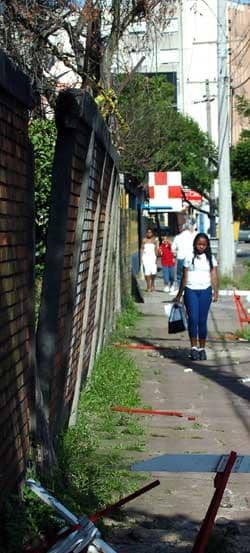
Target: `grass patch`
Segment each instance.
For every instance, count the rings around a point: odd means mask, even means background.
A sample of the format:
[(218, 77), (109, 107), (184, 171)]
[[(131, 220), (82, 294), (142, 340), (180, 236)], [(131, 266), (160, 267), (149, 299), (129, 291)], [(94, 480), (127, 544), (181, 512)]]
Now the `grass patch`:
[(219, 278), (219, 289), (227, 289), (236, 288), (237, 286), (236, 279), (229, 277), (225, 275), (220, 275)]
[(250, 266), (246, 266), (246, 270), (245, 272), (239, 280), (239, 283), (240, 289), (246, 290), (250, 290)]
[(250, 327), (248, 326), (246, 326), (240, 330), (237, 330), (236, 335), (240, 337), (240, 338), (244, 338), (246, 340), (250, 341)]
[[(117, 327), (109, 342), (97, 358), (87, 388), (82, 392), (79, 404), (77, 424), (66, 431), (60, 438), (57, 451), (58, 464), (51, 479), (43, 483), (51, 492), (71, 510), (78, 515), (85, 513), (89, 514), (119, 499), (139, 487), (143, 478), (129, 469), (130, 465), (133, 460), (133, 452), (142, 450), (144, 446), (144, 433), (139, 419), (127, 414), (113, 412), (109, 409), (113, 405), (121, 405), (131, 407), (137, 407), (141, 405), (139, 393), (140, 375), (134, 361), (127, 351), (113, 345), (119, 335), (119, 341), (123, 342), (138, 318), (138, 314), (134, 303), (129, 299), (117, 322)], [(44, 533), (48, 527), (58, 526), (58, 520), (54, 518), (50, 510), (30, 491), (25, 489), (22, 502), (17, 498), (12, 498), (2, 521), (4, 525), (4, 540), (8, 545), (1, 550), (0, 542), (0, 553), (23, 553), (25, 543)], [(39, 479), (39, 475), (33, 477)]]
[(128, 340), (128, 335), (131, 329), (135, 324), (142, 316), (137, 307), (133, 299), (129, 296), (123, 300), (122, 309), (120, 314), (117, 319), (116, 327), (110, 339), (110, 343), (117, 343), (115, 342), (126, 343)]
[(192, 429), (199, 430), (203, 428), (202, 424), (195, 422), (197, 423), (193, 423), (192, 425)]
[(240, 290), (250, 290), (250, 262), (246, 260), (243, 264), (243, 273), (238, 272), (231, 278), (226, 275), (220, 275), (219, 278), (219, 288), (222, 289), (229, 289), (236, 288)]

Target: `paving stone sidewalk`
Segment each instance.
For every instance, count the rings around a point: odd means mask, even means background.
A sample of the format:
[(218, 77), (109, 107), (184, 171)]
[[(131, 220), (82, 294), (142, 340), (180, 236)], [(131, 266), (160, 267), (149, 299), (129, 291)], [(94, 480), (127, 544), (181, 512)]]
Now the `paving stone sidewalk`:
[[(142, 385), (141, 392), (144, 402), (156, 409), (179, 411), (196, 417), (195, 422), (184, 418), (157, 416), (142, 417), (146, 435), (145, 451), (137, 454), (137, 459), (145, 459), (166, 453), (204, 453), (225, 454), (233, 450), (241, 454), (250, 454), (250, 418), (249, 413), (250, 383), (243, 383), (240, 378), (250, 376), (249, 343), (233, 340), (232, 336), (239, 327), (233, 303), (232, 297), (220, 297), (219, 302), (212, 306), (209, 321), (208, 361), (192, 362), (189, 357), (189, 343), (187, 333), (168, 335), (164, 304), (172, 299), (163, 289), (162, 281), (158, 278), (155, 292), (144, 294), (145, 303), (138, 306), (144, 315), (130, 337), (131, 343), (157, 346), (157, 350), (135, 349), (130, 351), (142, 373)], [(148, 481), (159, 478), (161, 485), (133, 502), (123, 511), (123, 519), (115, 527), (112, 520), (112, 542), (118, 553), (191, 553), (196, 534), (203, 519), (214, 491), (213, 484), (214, 474), (170, 473), (148, 474)], [(238, 474), (230, 478), (217, 519), (217, 529), (208, 553), (250, 553), (250, 475)]]

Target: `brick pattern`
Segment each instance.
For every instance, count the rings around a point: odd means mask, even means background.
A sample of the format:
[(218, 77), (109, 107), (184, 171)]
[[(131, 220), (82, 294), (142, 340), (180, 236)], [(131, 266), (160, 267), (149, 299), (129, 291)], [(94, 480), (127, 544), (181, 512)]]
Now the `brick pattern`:
[[(84, 380), (87, 374), (93, 350), (96, 346), (94, 337), (95, 321), (100, 322), (100, 316), (96, 317), (96, 309), (99, 286), (102, 287), (110, 258), (109, 252), (110, 244), (107, 240), (104, 268), (100, 276), (105, 228), (108, 232), (113, 222), (106, 212), (107, 200), (117, 182), (112, 179), (112, 172), (115, 164), (106, 129), (93, 101), (89, 100), (86, 120), (81, 108), (77, 114), (75, 102), (72, 120), (71, 117), (71, 105), (69, 92), (66, 105), (61, 105), (63, 116), (60, 120), (55, 158), (52, 192), (51, 218), (48, 231), (48, 248), (38, 335), (38, 365), (52, 434), (55, 439), (63, 426), (67, 425), (75, 392), (77, 379), (80, 371)], [(106, 314), (112, 327), (114, 315), (113, 309), (109, 309)], [(103, 310), (103, 300), (98, 309)], [(55, 252), (59, 254), (57, 264)], [(91, 129), (92, 121), (95, 132)], [(112, 286), (115, 281), (111, 277)], [(67, 125), (72, 121), (72, 126)]]
[(28, 386), (31, 373), (30, 362), (30, 328), (31, 322), (30, 300), (32, 277), (31, 265), (32, 261), (32, 246), (31, 242), (32, 214), (30, 200), (33, 194), (30, 182), (30, 150), (28, 138), (28, 110), (16, 99), (3, 90), (0, 84), (0, 294), (1, 298), (0, 311), (0, 431), (1, 438), (0, 455), (0, 487), (1, 501), (23, 476), (25, 469), (29, 447), (29, 413)]
[[(65, 401), (69, 401), (73, 396), (77, 373), (83, 329), (84, 308), (85, 308), (88, 275), (93, 246), (93, 235), (98, 198), (100, 191), (101, 173), (105, 154), (104, 149), (97, 145), (97, 142), (95, 142), (88, 183), (87, 198), (81, 237), (81, 247), (78, 271), (76, 293), (72, 325), (69, 358), (69, 367), (65, 392)], [(89, 333), (89, 328), (87, 324), (87, 336)]]
[[(58, 312), (57, 316), (58, 320), (58, 330), (56, 340), (53, 373), (51, 377), (50, 412), (50, 420), (53, 421), (57, 413), (58, 403), (63, 399), (57, 396), (60, 392), (58, 386), (58, 381), (61, 377), (62, 364), (66, 361), (70, 368), (69, 370), (71, 377), (71, 390), (67, 394), (67, 401), (71, 398), (73, 392), (75, 381), (74, 369), (70, 367), (76, 365), (79, 352), (79, 343), (73, 350), (69, 360), (69, 337), (65, 335), (67, 325), (68, 309), (72, 301), (72, 291), (71, 278), (73, 267), (73, 263), (75, 244), (75, 237), (78, 213), (79, 212), (82, 177), (84, 171), (86, 155), (89, 142), (89, 133), (84, 130), (81, 126), (76, 136), (71, 168), (71, 183), (67, 214), (66, 233), (64, 248), (64, 263), (60, 287)], [(81, 302), (79, 291), (75, 299), (77, 308), (75, 310), (72, 332), (79, 336), (84, 305), (84, 298), (82, 293), (83, 283), (81, 285)], [(81, 273), (85, 272), (85, 277), (84, 282), (86, 285), (86, 277), (87, 271), (82, 271), (80, 266)], [(86, 255), (85, 262), (88, 260)]]
[[(112, 167), (112, 162), (110, 157), (105, 167), (104, 184), (103, 192), (101, 198), (101, 207), (99, 216), (97, 240), (94, 255), (94, 266), (92, 284), (91, 282), (90, 301), (86, 333), (85, 353), (83, 363), (83, 368), (86, 373), (88, 369), (89, 359), (91, 349), (92, 339), (94, 331), (94, 324), (97, 293), (98, 284), (102, 289), (107, 267), (107, 251), (111, 244), (107, 244), (106, 253), (106, 262), (104, 266), (104, 271), (99, 282), (100, 274), (100, 264), (103, 244), (104, 228), (106, 217), (106, 206), (110, 183)], [(97, 178), (99, 179), (101, 175), (97, 173)], [(108, 223), (110, 227), (110, 219)], [(97, 155), (98, 157), (98, 150)]]

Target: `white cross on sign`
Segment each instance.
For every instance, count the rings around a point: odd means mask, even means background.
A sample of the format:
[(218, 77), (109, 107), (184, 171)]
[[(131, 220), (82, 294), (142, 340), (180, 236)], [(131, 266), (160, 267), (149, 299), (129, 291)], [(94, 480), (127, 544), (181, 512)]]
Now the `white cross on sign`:
[(181, 172), (177, 171), (170, 171), (166, 172), (149, 172), (148, 182), (149, 190), (149, 209), (165, 209), (165, 211), (173, 211), (177, 212), (182, 210), (182, 202), (183, 198), (182, 191), (182, 185)]

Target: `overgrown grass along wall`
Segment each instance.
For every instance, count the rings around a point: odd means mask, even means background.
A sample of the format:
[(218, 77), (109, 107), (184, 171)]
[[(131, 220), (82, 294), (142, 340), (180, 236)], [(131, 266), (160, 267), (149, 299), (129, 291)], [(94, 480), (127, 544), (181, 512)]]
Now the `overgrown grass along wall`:
[[(69, 429), (61, 436), (57, 453), (59, 461), (52, 478), (42, 482), (54, 495), (76, 514), (92, 513), (126, 495), (140, 486), (142, 477), (130, 471), (130, 465), (136, 457), (136, 453), (144, 448), (144, 432), (139, 420), (130, 415), (112, 412), (111, 405), (138, 406), (142, 403), (139, 395), (140, 375), (134, 361), (125, 349), (116, 346), (117, 342), (123, 343), (127, 341), (129, 332), (139, 318), (139, 314), (133, 301), (129, 297), (117, 322), (116, 329), (110, 340), (97, 359), (88, 385), (81, 395), (76, 426)], [(6, 544), (1, 548), (0, 542), (0, 553), (20, 553), (28, 550), (25, 544), (30, 543), (34, 546), (49, 530), (60, 527), (60, 523), (47, 506), (43, 505), (39, 499), (25, 487), (22, 500), (14, 496), (7, 506), (1, 520), (2, 539)], [(29, 476), (39, 480), (39, 476), (31, 468)]]

